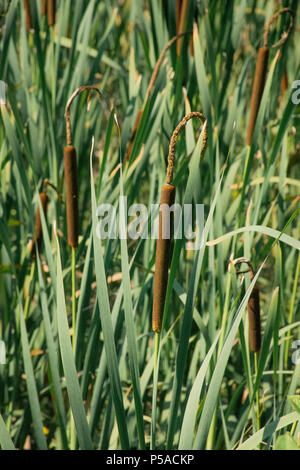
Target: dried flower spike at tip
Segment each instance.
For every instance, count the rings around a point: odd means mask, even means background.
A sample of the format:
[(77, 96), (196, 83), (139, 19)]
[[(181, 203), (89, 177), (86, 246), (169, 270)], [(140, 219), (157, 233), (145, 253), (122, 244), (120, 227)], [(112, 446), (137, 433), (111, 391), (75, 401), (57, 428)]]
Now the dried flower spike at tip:
[(168, 272), (170, 259), (171, 243), (171, 221), (166, 209), (170, 208), (175, 203), (175, 186), (164, 183), (161, 193), (159, 221), (159, 231), (156, 249), (153, 302), (152, 319), (152, 330), (157, 333), (161, 332), (163, 315), (168, 279)]
[[(167, 51), (177, 40), (187, 34), (191, 34), (188, 32), (184, 32), (175, 36), (170, 40), (168, 42), (162, 50), (153, 70), (149, 83), (148, 87), (146, 91), (144, 103), (146, 104), (148, 100), (152, 93), (156, 79), (158, 75), (160, 67)], [(139, 110), (136, 119), (128, 146), (125, 157), (125, 161), (128, 162), (130, 159), (132, 149), (135, 136), (138, 129), (142, 114), (142, 110)]]
[[(168, 162), (166, 180), (167, 183), (170, 184), (173, 182), (173, 177), (175, 158), (176, 146), (179, 135), (182, 130), (186, 125), (189, 120), (193, 118), (197, 118), (201, 120), (203, 124), (206, 122), (206, 118), (202, 113), (198, 112), (192, 112), (187, 114), (178, 125), (174, 131), (171, 138), (169, 147)], [(202, 153), (204, 152), (207, 144), (207, 130), (206, 125), (203, 132), (202, 150), (201, 148)]]

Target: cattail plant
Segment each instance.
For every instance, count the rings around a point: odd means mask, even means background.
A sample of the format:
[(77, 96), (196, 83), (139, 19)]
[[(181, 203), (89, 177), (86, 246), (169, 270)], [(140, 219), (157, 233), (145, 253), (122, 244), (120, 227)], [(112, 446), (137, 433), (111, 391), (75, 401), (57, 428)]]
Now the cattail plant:
[(55, 24), (56, 6), (56, 0), (47, 0), (47, 5), (46, 7), (48, 19), (48, 24), (49, 26), (53, 26)]
[[(199, 118), (203, 123), (207, 121), (201, 112), (191, 112), (183, 118), (174, 131), (172, 135), (169, 147), (168, 161), (166, 178), (166, 182), (162, 187), (160, 203), (159, 226), (159, 231), (156, 250), (154, 285), (153, 298), (152, 321), (152, 328), (155, 333), (160, 333), (162, 328), (162, 323), (168, 279), (168, 272), (170, 259), (171, 237), (170, 229), (163, 219), (162, 205), (164, 204), (169, 207), (173, 206), (175, 199), (175, 194), (176, 190), (173, 184), (173, 179), (175, 156), (176, 146), (179, 134), (191, 118)], [(205, 150), (207, 139), (207, 131), (205, 126), (203, 135), (202, 152)]]
[(134, 141), (140, 122), (143, 113), (150, 97), (152, 93), (156, 79), (158, 75), (160, 67), (162, 63), (166, 53), (171, 46), (181, 37), (187, 34), (191, 34), (188, 32), (183, 32), (171, 38), (162, 50), (153, 70), (145, 96), (144, 104), (142, 109), (138, 110), (138, 112), (129, 142), (125, 156), (125, 162), (129, 162), (133, 146)]
[(26, 25), (26, 29), (28, 30), (32, 29), (32, 21), (30, 5), (30, 0), (24, 0), (25, 18)]
[(280, 47), (287, 39), (292, 29), (294, 21), (294, 14), (292, 10), (288, 8), (283, 8), (271, 17), (265, 26), (264, 33), (263, 46), (259, 48), (257, 57), (256, 66), (251, 98), (250, 111), (246, 141), (247, 145), (251, 145), (252, 138), (254, 131), (258, 113), (264, 89), (267, 73), (269, 53), (270, 49), (269, 42), (270, 25), (275, 22), (282, 13), (289, 13), (291, 17), (288, 31), (283, 33), (282, 38), (277, 42), (271, 46), (273, 48)]
[[(72, 290), (72, 329), (73, 333), (72, 342), (74, 356), (75, 356), (76, 346), (76, 266), (76, 248), (78, 245), (79, 223), (78, 204), (78, 192), (77, 169), (76, 150), (72, 142), (71, 123), (70, 109), (73, 102), (76, 97), (83, 92), (89, 90), (88, 103), (92, 92), (96, 92), (101, 99), (101, 95), (99, 90), (96, 86), (89, 85), (78, 87), (68, 100), (65, 110), (66, 128), (66, 136), (67, 144), (64, 149), (64, 171), (66, 195), (67, 221), (68, 244), (71, 248), (72, 257), (71, 264)], [(76, 435), (74, 421), (72, 418), (71, 423), (71, 449), (75, 448), (76, 440)]]
[(66, 136), (67, 144), (64, 149), (64, 171), (66, 195), (67, 223), (67, 233), (68, 243), (72, 250), (72, 313), (73, 335), (73, 346), (75, 351), (76, 298), (75, 272), (76, 260), (76, 254), (75, 250), (78, 245), (79, 223), (78, 210), (78, 193), (77, 170), (76, 150), (72, 142), (71, 125), (70, 109), (73, 102), (76, 97), (83, 92), (89, 90), (90, 92), (89, 97), (92, 92), (96, 92), (101, 99), (100, 91), (97, 87), (89, 85), (78, 87), (68, 100), (65, 110), (66, 128)]
[[(261, 346), (261, 329), (260, 304), (259, 287), (255, 284), (250, 295), (248, 302), (248, 319), (249, 341), (249, 348), (254, 354), (254, 364), (255, 374), (257, 377), (258, 369), (258, 354), (260, 350)], [(249, 259), (244, 257), (240, 257), (232, 261), (233, 265), (244, 263), (248, 265), (248, 271), (237, 271), (237, 274), (242, 274), (246, 272), (250, 272), (250, 281), (252, 282), (255, 275), (254, 270), (252, 264)], [(259, 394), (258, 390), (256, 390), (255, 399), (256, 397), (256, 415), (257, 429), (261, 428), (260, 427), (260, 417)]]

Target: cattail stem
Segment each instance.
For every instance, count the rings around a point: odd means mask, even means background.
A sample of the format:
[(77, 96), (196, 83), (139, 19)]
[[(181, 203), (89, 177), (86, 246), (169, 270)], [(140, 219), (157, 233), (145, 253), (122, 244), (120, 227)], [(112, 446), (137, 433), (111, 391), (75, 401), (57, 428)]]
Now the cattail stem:
[(67, 145), (72, 145), (71, 127), (70, 110), (72, 104), (75, 98), (80, 94), (85, 91), (90, 90), (90, 93), (96, 92), (101, 100), (101, 95), (100, 91), (97, 87), (90, 85), (84, 85), (86, 86), (82, 86), (75, 90), (75, 91), (71, 96), (68, 101), (65, 109), (66, 129)]
[[(155, 346), (154, 357), (153, 380), (153, 385), (152, 408), (151, 431), (150, 446), (150, 450), (155, 450), (156, 446), (156, 417), (157, 401), (156, 399), (157, 395), (158, 377), (159, 363), (158, 365), (159, 359), (159, 352), (160, 340), (161, 336), (159, 332), (155, 332)], [(155, 394), (154, 392), (155, 389)]]
[[(168, 50), (174, 43), (176, 41), (181, 37), (187, 34), (190, 34), (190, 32), (183, 32), (170, 39), (161, 52), (153, 70), (148, 87), (146, 91), (143, 109), (144, 109), (152, 93), (155, 82), (159, 72), (160, 67), (163, 61), (165, 55)], [(140, 122), (143, 110), (141, 108), (138, 112), (134, 126), (132, 132), (126, 153), (125, 158), (125, 162), (129, 162), (135, 136)]]
[(32, 28), (32, 21), (30, 5), (30, 0), (24, 0), (25, 16), (26, 28), (27, 30), (31, 30)]
[[(174, 185), (172, 184), (177, 140), (180, 132), (191, 118), (195, 117), (200, 118), (202, 122), (206, 122), (204, 115), (198, 112), (192, 112), (185, 116), (176, 128), (172, 135), (169, 148), (168, 163), (166, 179), (166, 184), (163, 185), (161, 193), (159, 220), (159, 231), (156, 249), (155, 268), (153, 298), (152, 321), (152, 330), (157, 333), (161, 332), (167, 286), (168, 282), (168, 271), (170, 262), (171, 238), (171, 228), (170, 209), (173, 205), (175, 201), (175, 194), (176, 190)], [(207, 132), (205, 126), (202, 147), (202, 153), (205, 149), (207, 140)]]
[[(260, 428), (260, 415), (259, 396), (259, 391), (257, 388), (255, 396), (256, 402), (256, 420), (257, 432)], [(256, 351), (254, 354), (254, 362), (255, 376), (255, 380), (257, 379), (258, 373), (258, 354)]]
[[(72, 255), (71, 253), (72, 258), (71, 265), (72, 287), (72, 346), (75, 364), (76, 364), (76, 339), (77, 341), (76, 334), (76, 249), (73, 245), (71, 248)], [(76, 443), (77, 437), (75, 424), (74, 419), (71, 412), (70, 438), (71, 444), (71, 449), (74, 450), (76, 449)]]
[(288, 8), (283, 8), (273, 15), (266, 24), (264, 31), (264, 41), (263, 46), (259, 48), (257, 59), (251, 98), (250, 111), (246, 141), (247, 145), (251, 145), (253, 135), (261, 101), (265, 85), (268, 67), (269, 49), (270, 49), (269, 42), (270, 27), (278, 18), (282, 13), (290, 13), (291, 18), (288, 31), (283, 33), (281, 40), (272, 45), (273, 48), (281, 46), (287, 39), (292, 29), (294, 22), (294, 14), (292, 10)]
[(49, 26), (53, 26), (55, 24), (56, 6), (56, 0), (47, 0), (47, 8), (48, 24)]

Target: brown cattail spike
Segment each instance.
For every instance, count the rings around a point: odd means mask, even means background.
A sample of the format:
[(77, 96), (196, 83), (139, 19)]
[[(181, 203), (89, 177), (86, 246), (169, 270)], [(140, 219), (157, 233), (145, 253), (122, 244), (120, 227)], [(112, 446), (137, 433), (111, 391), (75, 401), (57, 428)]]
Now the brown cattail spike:
[(70, 145), (64, 148), (64, 172), (66, 192), (67, 223), (68, 235), (68, 244), (72, 247), (77, 247), (78, 245), (79, 222), (78, 217), (78, 193), (77, 172), (77, 168), (76, 151), (74, 146)]
[(168, 271), (170, 259), (171, 241), (171, 223), (170, 210), (169, 210), (175, 201), (175, 186), (164, 183), (161, 193), (159, 221), (159, 231), (156, 250), (154, 285), (152, 320), (152, 327), (154, 332), (159, 333), (162, 327), (162, 322), (168, 279)]
[(249, 120), (246, 141), (247, 145), (251, 145), (253, 135), (256, 123), (258, 113), (264, 89), (267, 73), (269, 53), (269, 32), (271, 24), (275, 22), (282, 13), (289, 13), (291, 16), (290, 24), (287, 32), (284, 32), (281, 39), (276, 43), (272, 45), (273, 48), (281, 46), (287, 39), (292, 29), (294, 22), (294, 14), (292, 10), (288, 8), (283, 8), (273, 15), (266, 24), (264, 31), (264, 45), (259, 49), (257, 58), (254, 82), (252, 90)]
[[(179, 14), (176, 10), (176, 16), (178, 23), (177, 35), (179, 35), (183, 32), (185, 28), (187, 15), (188, 7), (188, 0), (182, 0), (180, 7), (180, 11)], [(181, 52), (182, 41), (182, 37), (177, 41), (176, 48), (177, 56), (179, 56)]]
[[(248, 312), (249, 334), (249, 347), (251, 351), (256, 352), (260, 351), (261, 343), (261, 329), (260, 310), (259, 289), (257, 285), (254, 285), (252, 292), (248, 301)], [(249, 268), (251, 282), (254, 277), (254, 272), (253, 267), (251, 263), (247, 258), (241, 257), (232, 261), (234, 265), (242, 263), (246, 263)], [(243, 272), (238, 270), (237, 274), (241, 274)]]
[(260, 313), (260, 307), (259, 290), (257, 286), (254, 286), (249, 299), (248, 304), (248, 310), (249, 332), (249, 346), (251, 351), (256, 352), (260, 351), (261, 343), (261, 336)]
[[(31, 247), (31, 251), (30, 255), (32, 259), (36, 258), (36, 246), (37, 244), (39, 250), (40, 250), (43, 237), (42, 232), (42, 227), (39, 204), (37, 207), (35, 219), (35, 229), (34, 236)], [(48, 197), (46, 193), (42, 192), (40, 195), (41, 204), (43, 209), (44, 214), (46, 217), (48, 202)]]
[(288, 88), (288, 75), (286, 70), (285, 70), (282, 76), (281, 81), (281, 91), (284, 93)]
[(26, 29), (28, 30), (32, 29), (32, 22), (31, 13), (30, 4), (30, 0), (24, 0), (25, 15)]
[(41, 14), (44, 15), (48, 14), (47, 13), (47, 4), (48, 0), (42, 0)]
[(55, 24), (56, 6), (56, 0), (48, 0), (47, 3), (48, 26), (52, 26)]
[(247, 136), (246, 141), (247, 145), (251, 145), (252, 138), (255, 126), (260, 104), (265, 84), (267, 72), (269, 53), (269, 47), (264, 46), (259, 49), (256, 63), (256, 67), (253, 87), (252, 90), (250, 110), (250, 116), (248, 125)]
[[(179, 133), (185, 126), (189, 119), (196, 117), (200, 119), (203, 123), (207, 123), (203, 114), (198, 112), (193, 112), (186, 115), (176, 128), (171, 138), (169, 149), (168, 164), (166, 182), (162, 188), (160, 204), (159, 225), (159, 231), (156, 249), (155, 269), (153, 299), (152, 322), (153, 332), (160, 333), (162, 327), (162, 323), (168, 279), (168, 272), (171, 255), (171, 218), (170, 209), (173, 205), (175, 200), (175, 186), (172, 184), (176, 145)], [(202, 147), (202, 152), (205, 148), (207, 139), (206, 127), (205, 126)]]
[(85, 86), (81, 86), (72, 94), (67, 103), (65, 111), (67, 145), (64, 149), (64, 169), (66, 193), (67, 216), (68, 244), (72, 247), (78, 246), (79, 221), (78, 210), (78, 194), (77, 171), (76, 151), (74, 146), (72, 144), (71, 127), (70, 108), (73, 101), (79, 94), (87, 90), (96, 92), (101, 99), (101, 95), (99, 89), (94, 86), (89, 85)]
[[(172, 135), (169, 147), (168, 163), (166, 181), (170, 185), (173, 181), (173, 177), (175, 157), (176, 147), (178, 137), (181, 131), (185, 126), (189, 120), (195, 117), (200, 119), (204, 123), (206, 122), (206, 118), (202, 113), (198, 112), (192, 112), (187, 114), (178, 125)], [(202, 153), (205, 150), (207, 142), (207, 129), (205, 125), (203, 134), (202, 149)]]

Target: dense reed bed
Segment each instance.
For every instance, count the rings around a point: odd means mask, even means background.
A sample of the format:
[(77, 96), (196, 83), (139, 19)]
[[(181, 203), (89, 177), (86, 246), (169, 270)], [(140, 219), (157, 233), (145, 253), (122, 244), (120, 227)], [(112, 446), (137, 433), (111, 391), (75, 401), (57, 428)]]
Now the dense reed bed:
[[(2, 449), (278, 449), (299, 449), (300, 327), (299, 105), (296, 80), (300, 80), (299, 10), (297, 1), (151, 0), (34, 1), (24, 2), (3, 2), (0, 27), (0, 79), (5, 82), (5, 104), (0, 104), (0, 375), (0, 445)], [(192, 240), (149, 236), (152, 225), (159, 227), (159, 203), (182, 204), (204, 205), (204, 224), (198, 249), (193, 249)], [(128, 208), (141, 203), (148, 214), (137, 238), (121, 236), (138, 218)], [(108, 214), (100, 208), (117, 212), (117, 233), (105, 238), (98, 223)], [(86, 87), (101, 93), (101, 100), (87, 97)]]

